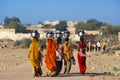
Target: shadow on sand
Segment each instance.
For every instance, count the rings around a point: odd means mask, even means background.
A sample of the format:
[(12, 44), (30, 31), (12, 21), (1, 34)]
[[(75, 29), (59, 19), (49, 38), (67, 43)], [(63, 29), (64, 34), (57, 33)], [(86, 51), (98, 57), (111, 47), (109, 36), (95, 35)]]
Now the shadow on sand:
[(66, 74), (62, 73), (57, 76), (58, 77), (67, 77), (80, 76), (92, 76), (90, 77), (99, 76), (116, 76), (112, 73), (111, 73), (107, 72), (109, 73), (105, 72), (103, 73), (87, 73), (83, 74), (77, 73), (72, 73)]

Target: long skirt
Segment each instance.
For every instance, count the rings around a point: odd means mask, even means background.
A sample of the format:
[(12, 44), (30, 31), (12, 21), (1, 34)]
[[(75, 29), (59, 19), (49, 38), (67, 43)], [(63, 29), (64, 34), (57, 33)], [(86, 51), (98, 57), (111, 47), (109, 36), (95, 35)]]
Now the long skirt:
[(62, 67), (62, 60), (60, 61), (56, 61), (57, 68), (56, 69), (56, 75), (59, 75), (60, 71), (61, 73)]
[(86, 56), (81, 56), (78, 52), (78, 61), (80, 72), (80, 74), (84, 74), (86, 70)]
[(65, 59), (64, 62), (64, 72), (65, 74), (69, 74), (69, 73), (71, 69), (71, 60), (66, 61)]
[(37, 77), (42, 75), (42, 70), (41, 69), (40, 62), (38, 61), (34, 61), (30, 60), (32, 65), (34, 77), (37, 76)]

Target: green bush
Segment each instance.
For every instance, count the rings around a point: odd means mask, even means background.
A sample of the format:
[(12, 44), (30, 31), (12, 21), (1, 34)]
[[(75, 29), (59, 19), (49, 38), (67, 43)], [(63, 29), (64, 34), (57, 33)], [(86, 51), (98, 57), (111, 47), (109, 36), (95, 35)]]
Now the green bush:
[(18, 40), (14, 42), (13, 46), (15, 47), (20, 46), (21, 42)]
[[(16, 47), (25, 48), (29, 48), (30, 42), (31, 44), (31, 39), (23, 38), (25, 39), (15, 41), (13, 46)], [(39, 39), (39, 42), (41, 46), (45, 49), (46, 47), (46, 39), (44, 37), (43, 39)], [(70, 38), (69, 42), (71, 43), (73, 49), (77, 49), (77, 46), (75, 41), (72, 41)], [(63, 44), (65, 40), (62, 38), (62, 42)], [(54, 41), (56, 42), (56, 38)]]
[(71, 46), (72, 44), (72, 49), (77, 49), (77, 42), (75, 41), (70, 40)]
[(0, 43), (1, 43), (8, 46), (12, 46), (14, 42), (13, 40), (9, 39), (0, 39)]
[(46, 39), (44, 37), (43, 39), (39, 39), (39, 41), (40, 45), (44, 48), (46, 48)]
[(31, 44), (31, 39), (23, 38), (25, 39), (15, 41), (13, 46), (15, 47), (28, 48), (29, 48), (30, 42)]
[(114, 52), (116, 50), (120, 50), (120, 47), (118, 46), (112, 48), (111, 47), (107, 48), (105, 52), (107, 53), (108, 52)]
[(25, 39), (22, 39), (20, 47), (23, 48), (29, 48), (31, 41), (31, 39), (23, 38)]
[(113, 71), (117, 72), (120, 71), (120, 68), (116, 67), (113, 67)]
[[(25, 48), (29, 48), (30, 44), (32, 40), (31, 39), (23, 38), (25, 39), (15, 41), (13, 46), (16, 47)], [(46, 48), (46, 39), (39, 39), (39, 41), (40, 45), (44, 48)]]
[(11, 39), (0, 39), (0, 42), (9, 42), (7, 43), (12, 42), (14, 41)]

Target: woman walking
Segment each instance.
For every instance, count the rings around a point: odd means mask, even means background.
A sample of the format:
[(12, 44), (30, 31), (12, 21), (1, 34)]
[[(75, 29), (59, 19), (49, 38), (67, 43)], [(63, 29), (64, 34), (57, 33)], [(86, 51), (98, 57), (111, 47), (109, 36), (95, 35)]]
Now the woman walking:
[(38, 41), (39, 35), (39, 34), (36, 30), (32, 32), (31, 35), (33, 37), (32, 41), (30, 45), (29, 55), (28, 56), (30, 59), (30, 61), (32, 65), (33, 69), (34, 77), (37, 77), (42, 75), (42, 72), (40, 63), (40, 59), (41, 55), (40, 57), (41, 51), (40, 53), (41, 49)]
[(57, 41), (57, 47), (58, 47), (56, 51), (56, 58), (57, 56), (56, 63), (57, 67), (56, 70), (56, 74), (57, 76), (60, 72), (62, 68), (62, 62), (63, 64), (62, 59), (63, 53), (63, 49), (61, 41), (62, 34), (61, 31), (57, 31), (56, 33)]
[(85, 74), (86, 68), (86, 43), (84, 42), (84, 38), (85, 32), (84, 31), (80, 31), (78, 35), (80, 36), (80, 40), (78, 44), (78, 60), (80, 72), (80, 74)]
[(47, 47), (45, 57), (45, 62), (47, 70), (47, 76), (51, 76), (51, 77), (55, 76), (56, 70), (56, 51), (57, 47), (54, 41), (53, 42), (54, 33), (52, 31), (48, 31), (50, 32), (47, 32), (46, 36), (47, 34)]
[(65, 31), (64, 33), (65, 41), (63, 44), (63, 49), (64, 63), (64, 72), (65, 74), (69, 74), (69, 73), (71, 69), (71, 59), (73, 56), (71, 44), (70, 45), (69, 40), (70, 32), (69, 31)]

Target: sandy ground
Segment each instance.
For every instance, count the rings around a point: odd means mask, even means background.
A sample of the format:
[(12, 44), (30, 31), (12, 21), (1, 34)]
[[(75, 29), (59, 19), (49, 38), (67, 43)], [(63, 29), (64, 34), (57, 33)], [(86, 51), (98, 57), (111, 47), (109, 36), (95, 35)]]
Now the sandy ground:
[[(33, 77), (31, 65), (28, 58), (27, 57), (28, 53), (28, 49), (10, 49), (6, 48), (4, 49), (0, 49), (0, 80), (71, 80), (69, 79), (74, 80), (120, 80), (120, 55), (116, 54), (110, 54), (112, 53), (106, 54), (102, 54), (99, 52), (88, 52), (87, 55), (87, 68), (86, 73), (85, 75), (81, 75), (79, 74), (79, 70), (77, 60), (77, 52), (78, 51), (74, 50), (74, 55), (76, 59), (76, 65), (72, 65), (71, 71), (70, 74), (66, 75), (67, 74), (63, 74), (63, 70), (62, 70), (60, 75), (56, 77), (45, 77), (46, 73), (45, 65), (43, 63), (42, 67), (43, 73), (42, 77), (34, 78)], [(116, 52), (119, 53), (120, 53), (120, 51)]]

